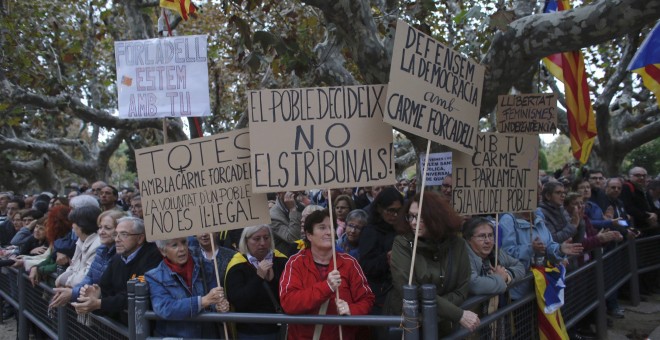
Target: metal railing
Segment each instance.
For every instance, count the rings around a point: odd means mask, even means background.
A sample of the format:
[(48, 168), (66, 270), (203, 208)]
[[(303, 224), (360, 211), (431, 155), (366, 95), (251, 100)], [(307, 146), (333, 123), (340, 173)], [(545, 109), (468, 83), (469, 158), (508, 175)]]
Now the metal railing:
[[(3, 268), (0, 277), (0, 297), (17, 309), (19, 340), (28, 339), (30, 323), (52, 338), (111, 339), (151, 339), (150, 321), (160, 319), (149, 307), (149, 294), (147, 284), (129, 280), (128, 307), (128, 327), (110, 319), (92, 314), (90, 327), (77, 321), (77, 315), (71, 306), (64, 306), (48, 312), (48, 304), (53, 294), (52, 288), (44, 284), (33, 287), (25, 274), (11, 268)], [(586, 316), (593, 313), (598, 337), (606, 339), (606, 297), (617, 292), (627, 281), (632, 305), (640, 304), (638, 274), (660, 269), (660, 235), (624, 243), (605, 253), (599, 248), (592, 252), (592, 261), (566, 276), (565, 303), (562, 312), (566, 326), (570, 328)], [(435, 286), (425, 284), (422, 288), (422, 301), (417, 301), (418, 291), (415, 287), (404, 287), (404, 316), (335, 316), (235, 313), (204, 313), (189, 320), (193, 322), (225, 322), (362, 325), (390, 327), (390, 338), (401, 339), (401, 333), (407, 339), (437, 339), (437, 306), (435, 302)], [(480, 327), (473, 333), (456, 325), (455, 330), (447, 338), (454, 339), (472, 338), (489, 339), (496, 338), (497, 331), (505, 331), (507, 339), (539, 339), (536, 297), (532, 290), (521, 299), (510, 302), (490, 315), (482, 315)], [(477, 310), (489, 300), (492, 296), (474, 296), (461, 305), (463, 309)], [(529, 275), (517, 284), (529, 284), (533, 277)]]

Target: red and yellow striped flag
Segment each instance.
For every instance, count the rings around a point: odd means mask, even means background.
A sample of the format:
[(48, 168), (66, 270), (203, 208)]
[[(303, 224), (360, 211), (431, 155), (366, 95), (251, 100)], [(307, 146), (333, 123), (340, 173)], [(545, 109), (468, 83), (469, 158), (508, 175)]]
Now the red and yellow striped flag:
[(658, 105), (660, 107), (660, 22), (658, 22), (654, 28), (644, 41), (628, 66), (628, 70), (639, 74), (642, 78), (644, 85), (655, 94)]
[[(583, 164), (587, 162), (597, 135), (594, 113), (591, 104), (583, 54), (579, 51), (574, 51), (555, 54), (543, 59), (544, 63), (553, 76), (564, 83), (570, 139), (573, 156)], [(544, 12), (548, 13), (570, 9), (570, 0), (547, 0)]]
[(173, 11), (178, 13), (184, 20), (188, 20), (189, 15), (193, 15), (196, 11), (196, 7), (191, 0), (160, 0), (160, 7), (169, 9)]

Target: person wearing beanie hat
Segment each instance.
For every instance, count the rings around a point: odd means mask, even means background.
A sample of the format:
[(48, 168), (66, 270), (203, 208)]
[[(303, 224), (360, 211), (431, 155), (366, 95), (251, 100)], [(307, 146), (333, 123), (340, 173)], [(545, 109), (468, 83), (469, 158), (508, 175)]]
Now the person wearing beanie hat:
[(71, 258), (70, 265), (65, 272), (60, 275), (55, 281), (56, 287), (72, 287), (76, 285), (83, 279), (93, 260), (97, 249), (101, 245), (97, 232), (98, 229), (97, 220), (101, 212), (99, 208), (92, 206), (86, 206), (71, 210), (69, 214), (69, 219), (72, 223), (73, 229), (78, 238), (75, 248), (75, 252)]

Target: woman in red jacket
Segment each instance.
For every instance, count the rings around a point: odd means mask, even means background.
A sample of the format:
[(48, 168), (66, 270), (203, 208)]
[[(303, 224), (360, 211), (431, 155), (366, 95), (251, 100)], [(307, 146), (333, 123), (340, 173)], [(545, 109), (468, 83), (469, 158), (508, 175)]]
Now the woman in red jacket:
[[(374, 302), (374, 296), (358, 263), (354, 258), (346, 254), (336, 253), (337, 269), (333, 264), (332, 257), (333, 247), (329, 214), (327, 210), (312, 212), (305, 220), (304, 229), (306, 237), (306, 248), (290, 258), (281, 277), (279, 294), (283, 310), (288, 314), (364, 315), (368, 314)], [(290, 324), (288, 328), (288, 339), (339, 339), (339, 325), (308, 325)], [(356, 326), (341, 326), (344, 340), (356, 339), (362, 327)], [(336, 289), (339, 289), (339, 298), (336, 298)]]

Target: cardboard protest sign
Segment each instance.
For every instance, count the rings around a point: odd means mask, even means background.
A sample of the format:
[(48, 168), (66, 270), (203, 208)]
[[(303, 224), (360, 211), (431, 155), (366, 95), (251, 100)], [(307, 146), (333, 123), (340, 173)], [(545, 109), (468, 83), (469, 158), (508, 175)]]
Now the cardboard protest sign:
[(333, 188), (354, 186), (391, 184), (395, 182), (392, 127), (382, 122), (386, 85), (362, 85), (318, 88), (274, 89), (248, 92), (248, 111), (250, 119), (250, 148), (252, 152), (252, 187), (255, 192), (274, 192), (312, 188)]
[(205, 35), (196, 35), (131, 41), (115, 41), (115, 50), (119, 111), (119, 117), (131, 119), (206, 116), (211, 115), (208, 85), (207, 42)]
[(195, 235), (256, 225), (270, 223), (270, 218), (266, 195), (253, 193), (251, 185), (249, 137), (247, 128), (212, 136), (135, 150), (136, 160), (143, 206), (146, 236), (149, 241)]
[(458, 153), (453, 154), (453, 169), (452, 173), (453, 183), (452, 201), (454, 208), (459, 214), (466, 215), (531, 211), (535, 209), (537, 204), (538, 160), (539, 145), (538, 136), (532, 135), (505, 134), (495, 133), (480, 133), (476, 135), (475, 151), (473, 155)]
[(458, 151), (472, 154), (475, 136), (478, 131), (478, 122), (483, 89), (483, 83), (485, 68), (476, 62), (447, 47), (420, 31), (399, 20), (397, 24), (390, 74), (384, 121), (395, 127), (450, 147)]
[(497, 112), (497, 131), (501, 133), (522, 133), (529, 134), (550, 133), (555, 134), (557, 131), (557, 98), (555, 94), (524, 94), (522, 95), (502, 95), (498, 96)]
[[(441, 185), (443, 180), (446, 175), (450, 175), (452, 171), (452, 152), (442, 152), (440, 153), (433, 153), (429, 154), (428, 167), (426, 175), (426, 186)], [(425, 160), (425, 152), (420, 155), (420, 171), (423, 171)]]

